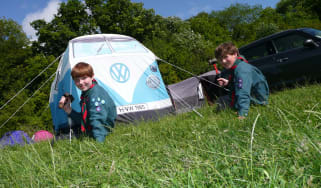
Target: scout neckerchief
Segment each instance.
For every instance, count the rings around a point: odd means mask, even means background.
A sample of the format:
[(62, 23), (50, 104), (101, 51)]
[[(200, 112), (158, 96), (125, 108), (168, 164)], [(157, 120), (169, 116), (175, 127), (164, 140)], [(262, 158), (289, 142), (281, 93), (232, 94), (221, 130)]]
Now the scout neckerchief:
[[(234, 77), (234, 71), (237, 67), (240, 62), (243, 61), (247, 63), (249, 62), (244, 58), (240, 56), (238, 56), (237, 59), (234, 64), (234, 65), (229, 69), (233, 71), (232, 72), (229, 76), (229, 83), (231, 83), (233, 81)], [(233, 107), (235, 103), (235, 89), (232, 91), (231, 100), (230, 106)], [(237, 61), (237, 60), (241, 60), (242, 61)]]
[[(87, 94), (89, 90), (88, 90), (84, 92), (83, 92), (81, 96), (82, 105), (81, 110), (82, 117), (81, 122), (81, 130), (82, 132), (86, 132), (87, 129), (90, 130), (93, 128), (90, 125), (86, 126), (87, 117), (88, 113), (87, 111), (86, 102), (88, 99), (88, 94)], [(94, 87), (97, 83), (95, 79), (93, 79), (93, 82), (91, 86), (90, 85), (90, 89)]]

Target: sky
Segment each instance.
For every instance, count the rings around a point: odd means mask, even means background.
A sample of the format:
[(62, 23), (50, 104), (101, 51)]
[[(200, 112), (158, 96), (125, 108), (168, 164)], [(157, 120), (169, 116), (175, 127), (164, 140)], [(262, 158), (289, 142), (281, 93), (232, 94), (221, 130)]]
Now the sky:
[[(186, 19), (196, 15), (200, 12), (208, 12), (222, 10), (228, 7), (233, 4), (238, 3), (246, 4), (251, 5), (260, 5), (264, 8), (269, 7), (275, 8), (277, 3), (281, 0), (130, 0), (133, 2), (142, 2), (145, 9), (154, 9), (156, 14), (158, 14), (164, 17), (175, 16), (179, 17), (182, 19)], [(43, 19), (48, 22), (52, 20), (54, 15), (59, 7), (59, 3), (68, 1), (66, 0), (0, 0), (1, 4), (0, 9), (0, 18), (12, 19), (22, 26), (24, 31), (28, 37), (34, 40), (36, 39), (35, 30), (31, 27), (29, 23), (35, 20), (39, 19)]]

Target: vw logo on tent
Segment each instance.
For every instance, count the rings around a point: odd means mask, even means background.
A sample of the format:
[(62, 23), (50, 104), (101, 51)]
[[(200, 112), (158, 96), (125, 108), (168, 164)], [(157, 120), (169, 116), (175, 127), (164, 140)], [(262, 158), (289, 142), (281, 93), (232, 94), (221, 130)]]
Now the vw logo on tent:
[(110, 74), (112, 78), (116, 81), (120, 83), (124, 83), (128, 81), (130, 76), (130, 72), (128, 68), (125, 64), (119, 63), (115, 63), (117, 64), (113, 64), (110, 69)]

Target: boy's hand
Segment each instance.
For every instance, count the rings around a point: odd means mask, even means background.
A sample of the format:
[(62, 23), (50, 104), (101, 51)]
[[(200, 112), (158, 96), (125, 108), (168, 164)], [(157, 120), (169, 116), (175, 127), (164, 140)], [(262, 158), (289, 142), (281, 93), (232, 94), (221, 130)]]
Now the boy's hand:
[(241, 120), (245, 119), (245, 117), (243, 116), (238, 116), (238, 119)]
[(68, 114), (70, 114), (72, 110), (70, 105), (71, 101), (70, 97), (68, 97), (62, 96), (59, 102), (59, 108), (61, 108)]
[(229, 80), (228, 80), (224, 78), (218, 78), (217, 80), (220, 86), (224, 86), (228, 85)]

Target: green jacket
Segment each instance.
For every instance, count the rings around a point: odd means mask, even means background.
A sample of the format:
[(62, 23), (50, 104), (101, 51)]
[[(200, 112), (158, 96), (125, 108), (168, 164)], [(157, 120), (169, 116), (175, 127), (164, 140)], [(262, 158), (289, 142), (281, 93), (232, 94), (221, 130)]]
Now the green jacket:
[[(84, 101), (86, 103), (86, 107), (88, 114), (86, 118), (86, 125), (85, 123), (86, 134), (93, 137), (99, 142), (104, 142), (105, 138), (110, 131), (109, 127), (114, 128), (114, 122), (116, 118), (117, 114), (115, 105), (113, 101), (109, 95), (102, 87), (95, 83), (96, 85), (90, 89), (82, 93), (81, 98), (80, 105), (81, 107)], [(83, 112), (77, 112), (73, 110), (69, 115), (74, 122), (78, 125), (80, 125), (83, 114)]]
[(240, 56), (234, 63), (231, 69), (231, 81), (230, 79), (232, 93), (231, 94), (233, 107), (237, 110), (240, 116), (247, 116), (249, 111), (250, 103), (265, 105), (268, 104), (269, 88), (266, 80), (264, 76), (261, 71), (257, 68), (243, 61), (244, 59)]

